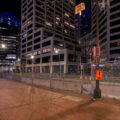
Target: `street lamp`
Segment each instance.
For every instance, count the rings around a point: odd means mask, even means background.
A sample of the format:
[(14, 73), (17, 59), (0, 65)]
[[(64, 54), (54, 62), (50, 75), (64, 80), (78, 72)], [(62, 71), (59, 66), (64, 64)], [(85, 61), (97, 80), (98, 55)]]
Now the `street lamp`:
[(6, 45), (5, 44), (1, 44), (1, 48), (4, 49), (6, 48)]
[(19, 57), (18, 60), (19, 63), (21, 61)]
[(34, 74), (33, 63), (34, 57), (35, 56), (31, 55), (32, 65), (32, 81), (31, 94), (31, 103), (33, 103), (33, 94), (35, 90), (34, 91), (33, 82), (33, 72)]
[(34, 58), (33, 54), (31, 57), (32, 61)]
[(32, 74), (34, 72), (33, 65), (34, 56), (32, 55), (31, 54), (32, 64)]
[(59, 75), (60, 73), (59, 80), (61, 77), (61, 71), (60, 58), (60, 53), (59, 55), (60, 50), (58, 48), (57, 50), (56, 48), (55, 53), (58, 54), (59, 58), (59, 64), (60, 68)]
[(21, 61), (19, 57), (18, 60), (17, 59), (19, 66), (19, 71), (21, 74), (21, 64), (20, 63)]
[[(96, 18), (97, 16), (96, 20), (97, 18), (97, 70), (99, 70), (100, 58), (100, 50), (99, 37), (99, 13), (98, 15), (99, 11), (99, 7), (101, 7), (104, 11), (105, 7), (105, 4), (103, 0), (102, 5), (100, 0), (95, 1), (97, 2), (97, 13), (98, 11)], [(99, 80), (96, 80), (96, 87), (94, 91), (94, 97), (93, 95), (94, 99), (102, 98), (101, 97), (101, 91), (99, 85)]]

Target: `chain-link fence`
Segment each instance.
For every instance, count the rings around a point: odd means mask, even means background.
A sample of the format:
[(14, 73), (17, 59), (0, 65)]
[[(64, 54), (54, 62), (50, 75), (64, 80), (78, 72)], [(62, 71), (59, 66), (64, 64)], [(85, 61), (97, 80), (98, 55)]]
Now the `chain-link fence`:
[[(96, 67), (94, 64), (94, 70), (93, 68), (93, 64), (82, 64), (82, 68), (80, 65), (79, 69), (75, 68), (77, 72), (76, 72), (65, 74), (62, 72), (61, 73), (60, 70), (57, 66), (54, 69), (58, 72), (51, 73), (50, 74), (49, 69), (45, 72), (41, 73), (37, 72), (34, 71), (34, 73), (30, 72), (2, 72), (0, 73), (0, 77), (3, 78), (7, 79), (20, 81), (25, 82), (31, 84), (40, 85), (48, 87), (57, 89), (72, 90), (76, 92), (82, 93), (93, 94), (94, 89), (95, 89), (96, 71)], [(115, 62), (113, 63), (107, 63), (101, 64), (99, 65), (99, 69), (103, 71), (103, 79), (104, 80), (100, 81), (100, 87), (104, 96), (107, 96), (112, 93), (112, 97), (114, 95), (118, 95), (119, 92), (120, 94), (120, 62)], [(47, 67), (45, 67), (43, 71), (46, 71)], [(61, 68), (62, 71), (63, 71), (63, 68)]]

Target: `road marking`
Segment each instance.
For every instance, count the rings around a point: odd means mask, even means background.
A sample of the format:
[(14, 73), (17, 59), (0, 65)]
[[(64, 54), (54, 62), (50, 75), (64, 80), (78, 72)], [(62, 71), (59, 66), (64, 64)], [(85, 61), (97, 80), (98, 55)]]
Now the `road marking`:
[(64, 99), (77, 102), (82, 101), (82, 99), (78, 97), (70, 96), (67, 96), (63, 97)]

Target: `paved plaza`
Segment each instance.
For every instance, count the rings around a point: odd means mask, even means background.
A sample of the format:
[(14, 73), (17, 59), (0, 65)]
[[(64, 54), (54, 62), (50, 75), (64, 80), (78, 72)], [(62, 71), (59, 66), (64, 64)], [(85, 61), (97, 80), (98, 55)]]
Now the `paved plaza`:
[(103, 98), (97, 101), (92, 101), (90, 96), (77, 94), (71, 93), (66, 91), (52, 90), (46, 88), (38, 87), (33, 86), (22, 83), (17, 82), (3, 79), (0, 79), (0, 120), (120, 120), (120, 101), (111, 99)]

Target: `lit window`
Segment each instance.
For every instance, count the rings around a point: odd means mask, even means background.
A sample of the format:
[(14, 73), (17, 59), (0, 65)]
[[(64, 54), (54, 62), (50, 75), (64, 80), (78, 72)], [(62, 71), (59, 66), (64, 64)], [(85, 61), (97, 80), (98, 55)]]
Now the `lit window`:
[(69, 18), (69, 14), (67, 13), (65, 13), (65, 16)]
[(52, 24), (50, 22), (46, 22), (46, 25), (52, 27)]
[(60, 21), (60, 17), (56, 17), (56, 20), (59, 21)]

